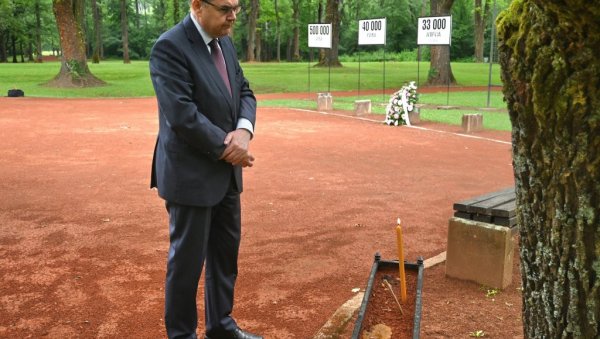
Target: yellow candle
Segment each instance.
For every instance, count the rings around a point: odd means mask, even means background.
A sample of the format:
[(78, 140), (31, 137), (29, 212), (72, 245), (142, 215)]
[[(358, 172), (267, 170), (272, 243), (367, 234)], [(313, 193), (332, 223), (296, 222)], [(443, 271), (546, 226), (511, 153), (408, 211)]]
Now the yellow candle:
[(402, 234), (402, 230), (400, 220), (398, 217), (396, 230), (397, 236), (397, 243), (399, 263), (399, 268), (400, 288), (401, 302), (405, 304), (407, 300), (406, 285), (405, 271), (404, 262), (403, 243)]

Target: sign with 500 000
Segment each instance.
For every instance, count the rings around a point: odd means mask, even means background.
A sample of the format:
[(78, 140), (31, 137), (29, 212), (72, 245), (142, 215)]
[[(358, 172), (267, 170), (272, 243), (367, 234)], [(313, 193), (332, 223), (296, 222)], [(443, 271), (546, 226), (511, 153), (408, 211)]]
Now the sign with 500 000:
[(332, 44), (332, 24), (308, 24), (308, 47), (321, 48), (331, 48)]

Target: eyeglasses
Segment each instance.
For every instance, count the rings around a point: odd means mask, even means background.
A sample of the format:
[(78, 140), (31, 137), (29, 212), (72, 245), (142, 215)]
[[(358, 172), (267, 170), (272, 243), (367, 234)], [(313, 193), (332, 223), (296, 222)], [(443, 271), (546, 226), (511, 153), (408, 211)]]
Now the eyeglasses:
[(242, 7), (241, 5), (233, 6), (219, 6), (214, 4), (209, 1), (205, 0), (202, 0), (203, 2), (208, 4), (214, 7), (223, 15), (227, 15), (231, 13), (236, 14), (237, 14), (241, 11)]

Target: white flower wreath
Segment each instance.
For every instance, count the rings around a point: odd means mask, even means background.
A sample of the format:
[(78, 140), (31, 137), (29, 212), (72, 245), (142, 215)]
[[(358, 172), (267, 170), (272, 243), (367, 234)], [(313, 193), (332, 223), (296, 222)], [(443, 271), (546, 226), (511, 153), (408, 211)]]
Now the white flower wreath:
[(418, 98), (417, 93), (417, 87), (412, 80), (409, 84), (405, 84), (400, 90), (391, 95), (390, 99), (386, 108), (386, 117), (384, 121), (387, 125), (392, 125), (396, 126), (403, 125), (411, 126), (408, 113), (413, 111)]

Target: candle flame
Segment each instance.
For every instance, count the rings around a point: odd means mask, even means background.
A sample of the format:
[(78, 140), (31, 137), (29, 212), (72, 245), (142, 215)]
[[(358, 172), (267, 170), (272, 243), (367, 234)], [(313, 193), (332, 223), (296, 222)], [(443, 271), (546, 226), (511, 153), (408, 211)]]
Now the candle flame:
[(401, 223), (401, 219), (399, 218), (397, 218), (397, 224), (400, 225)]

